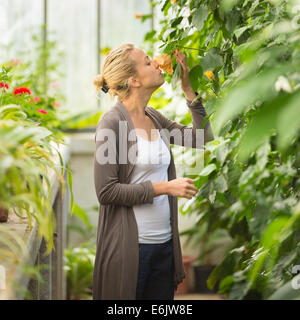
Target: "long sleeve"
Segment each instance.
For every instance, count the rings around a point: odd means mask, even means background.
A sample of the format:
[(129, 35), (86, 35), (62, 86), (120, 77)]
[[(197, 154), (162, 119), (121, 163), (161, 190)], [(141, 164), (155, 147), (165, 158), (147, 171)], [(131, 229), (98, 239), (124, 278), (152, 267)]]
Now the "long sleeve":
[[(118, 120), (113, 120), (103, 116), (97, 125), (95, 141), (96, 139), (96, 150), (94, 160), (94, 180), (97, 197), (100, 204), (105, 205), (110, 204), (128, 206), (132, 206), (136, 204), (149, 203), (153, 203), (154, 193), (154, 189), (151, 181), (149, 180), (134, 184), (130, 184), (120, 183), (118, 177), (119, 167), (116, 137), (118, 136), (117, 132)], [(112, 139), (112, 135), (105, 135), (107, 129), (114, 133), (115, 139)], [(109, 161), (105, 161), (108, 157), (109, 153)], [(102, 137), (105, 136), (107, 140)], [(104, 128), (105, 130), (101, 132)]]
[[(193, 127), (181, 124), (171, 120), (164, 116), (160, 111), (153, 109), (157, 112), (161, 122), (163, 128), (167, 130), (167, 133), (170, 133), (170, 143), (172, 144), (190, 147), (194, 148), (198, 147), (196, 144), (196, 137), (197, 131), (200, 127), (204, 119), (207, 115), (205, 109), (202, 104), (202, 97), (193, 102), (186, 99), (187, 105), (191, 112), (192, 117), (192, 121)], [(204, 135), (203, 139), (203, 143), (214, 140), (214, 138), (209, 119), (205, 125), (203, 129)], [(195, 92), (196, 96), (199, 93)], [(201, 145), (200, 148), (204, 148)]]
[[(193, 104), (191, 101), (187, 100), (186, 101), (189, 108), (191, 112), (193, 128), (200, 128), (201, 125), (207, 115), (206, 111), (202, 103), (202, 97), (199, 97)], [(204, 127), (204, 137), (205, 143), (209, 141), (215, 140), (214, 139), (214, 138), (210, 122), (208, 119)], [(198, 96), (198, 92), (195, 92), (196, 96)]]

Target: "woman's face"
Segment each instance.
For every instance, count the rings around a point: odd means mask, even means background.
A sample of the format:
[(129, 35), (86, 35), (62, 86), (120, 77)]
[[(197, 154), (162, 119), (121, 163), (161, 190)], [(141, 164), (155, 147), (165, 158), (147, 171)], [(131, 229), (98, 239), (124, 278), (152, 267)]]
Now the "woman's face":
[(154, 91), (163, 84), (165, 80), (161, 71), (156, 61), (152, 60), (144, 51), (138, 48), (134, 48), (131, 54), (131, 58), (136, 61), (137, 76), (133, 78), (139, 82), (134, 81), (133, 86), (137, 86), (137, 87), (141, 86), (145, 88), (154, 88)]

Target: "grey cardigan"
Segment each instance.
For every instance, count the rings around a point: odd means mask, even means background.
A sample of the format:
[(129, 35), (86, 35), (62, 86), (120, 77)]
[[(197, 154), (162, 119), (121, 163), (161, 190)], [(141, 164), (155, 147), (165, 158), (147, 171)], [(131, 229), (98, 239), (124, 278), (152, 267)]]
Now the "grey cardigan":
[[(100, 204), (97, 235), (96, 254), (93, 275), (93, 300), (105, 300), (109, 299), (116, 300), (135, 300), (139, 260), (138, 231), (135, 217), (132, 206), (136, 204), (153, 203), (154, 191), (153, 186), (150, 180), (135, 184), (129, 184), (130, 176), (135, 164), (129, 161), (125, 164), (118, 162), (119, 148), (123, 146), (124, 142), (119, 140), (119, 121), (127, 121), (127, 137), (134, 126), (128, 111), (122, 102), (118, 101), (111, 109), (103, 113), (97, 125), (95, 138), (96, 144), (96, 149), (94, 161), (94, 180), (97, 197)], [(168, 180), (176, 179), (176, 171), (173, 157), (170, 147), (170, 143), (184, 146), (183, 142), (174, 141), (163, 134), (163, 128), (170, 130), (175, 129), (184, 130), (189, 129), (194, 139), (197, 130), (200, 126), (206, 114), (201, 97), (193, 102), (186, 100), (188, 106), (191, 112), (193, 127), (183, 125), (169, 119), (157, 110), (149, 106), (145, 107), (145, 113), (159, 130), (170, 151), (171, 161), (168, 170)], [(171, 224), (173, 243), (175, 268), (174, 275), (174, 291), (180, 282), (185, 278), (178, 226), (178, 197), (168, 195), (171, 212)], [(112, 129), (116, 134), (116, 163), (100, 164), (97, 160), (97, 150), (107, 141), (96, 139), (97, 133), (102, 129)], [(204, 143), (214, 139), (209, 120), (204, 127)], [(128, 149), (137, 147), (135, 136), (134, 142), (127, 138)]]

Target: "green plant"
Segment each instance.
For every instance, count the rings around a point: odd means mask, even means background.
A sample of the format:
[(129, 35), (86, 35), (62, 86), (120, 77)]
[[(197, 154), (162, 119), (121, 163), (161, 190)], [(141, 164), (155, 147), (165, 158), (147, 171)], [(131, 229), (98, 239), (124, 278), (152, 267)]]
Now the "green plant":
[[(81, 220), (84, 224), (84, 229), (76, 224), (67, 224), (68, 231), (75, 231), (80, 233), (84, 238), (84, 242), (81, 242), (79, 246), (74, 248), (68, 247), (64, 252), (64, 270), (66, 271), (67, 279), (67, 298), (72, 299), (91, 298), (91, 292), (94, 263), (96, 248), (90, 238), (95, 235), (91, 232), (96, 230), (90, 222), (89, 216), (85, 210), (74, 202), (74, 208), (73, 213), (75, 217)], [(98, 206), (93, 209), (97, 210)]]
[[(83, 237), (84, 241), (94, 241), (92, 240), (95, 235), (96, 230), (94, 225), (92, 225), (90, 221), (89, 216), (86, 211), (81, 207), (78, 204), (74, 203), (74, 207), (72, 211), (72, 217), (76, 218), (77, 219), (72, 219), (73, 223), (69, 223), (67, 227), (67, 231), (70, 232), (74, 231), (77, 232)], [(80, 220), (84, 225), (83, 227), (78, 224), (77, 221)], [(98, 206), (94, 206), (96, 207), (93, 207), (94, 211), (98, 212)]]
[[(22, 218), (27, 217), (30, 230), (33, 218), (37, 222), (39, 236), (44, 237), (47, 244), (47, 253), (49, 254), (53, 247), (53, 232), (56, 226), (53, 210), (50, 203), (51, 195), (51, 190), (48, 171), (53, 170), (61, 183), (64, 195), (65, 188), (63, 160), (59, 151), (55, 148), (55, 144), (64, 144), (64, 135), (59, 128), (60, 124), (57, 114), (57, 110), (54, 106), (55, 97), (51, 97), (44, 88), (40, 86), (38, 80), (41, 76), (41, 72), (47, 72), (47, 67), (50, 68), (48, 81), (52, 80), (50, 74), (60, 75), (56, 70), (56, 66), (50, 63), (50, 56), (55, 47), (53, 43), (43, 46), (39, 44), (40, 38), (36, 37), (35, 58), (36, 65), (32, 63), (11, 61), (1, 64), (0, 75), (0, 185), (0, 207), (13, 211)], [(67, 167), (68, 179), (71, 195), (71, 208), (73, 208), (73, 198), (69, 167)], [(54, 164), (54, 156), (57, 151), (60, 161), (60, 165)], [(5, 236), (0, 235), (0, 241), (5, 242)], [(41, 65), (47, 66), (41, 71)], [(31, 88), (26, 87), (29, 84)]]
[[(47, 103), (52, 104), (56, 101), (63, 103), (67, 100), (66, 99), (63, 93), (60, 83), (63, 79), (65, 75), (61, 70), (61, 67), (65, 61), (64, 60), (64, 52), (59, 49), (55, 36), (55, 31), (46, 30), (46, 25), (42, 25), (32, 28), (30, 31), (30, 39), (27, 44), (27, 46), (18, 51), (18, 56), (22, 62), (14, 66), (14, 78), (19, 85), (28, 86), (35, 94), (44, 99)], [(7, 64), (12, 65), (9, 61)]]
[(91, 299), (91, 293), (94, 262), (96, 251), (96, 247), (90, 243), (86, 242), (75, 248), (69, 248), (65, 249), (64, 261), (64, 270), (66, 271), (67, 281), (67, 299), (77, 299), (84, 298)]
[[(231, 242), (222, 261), (211, 274), (207, 284), (212, 288), (220, 279), (219, 292), (227, 295), (229, 299), (266, 299), (292, 278), (291, 267), (299, 262), (299, 216), (295, 208), (299, 199), (300, 182), (299, 175), (300, 154), (299, 143), (299, 98), (300, 66), (299, 29), (295, 22), (296, 12), (293, 1), (226, 1), (222, 2), (201, 0), (184, 1), (179, 0), (174, 3), (169, 0), (152, 2), (160, 5), (164, 16), (159, 23), (160, 31), (151, 30), (146, 40), (158, 44), (163, 53), (169, 54), (178, 47), (186, 54), (193, 89), (201, 95), (215, 135), (215, 140), (205, 144), (204, 167), (195, 180), (195, 185), (200, 191), (180, 209), (182, 213), (196, 214), (197, 225), (185, 232), (196, 244), (202, 241), (215, 246), (213, 239), (218, 235), (229, 235)], [(178, 78), (167, 74), (165, 79), (175, 87)], [(190, 115), (181, 121), (188, 124)], [(211, 248), (206, 247), (204, 253)]]
[(53, 210), (50, 203), (51, 195), (51, 185), (48, 177), (49, 169), (53, 169), (56, 173), (61, 183), (64, 183), (62, 176), (51, 158), (53, 151), (50, 143), (48, 139), (51, 134), (49, 130), (26, 122), (0, 119), (0, 137), (1, 141), (0, 148), (0, 161), (1, 165), (0, 176), (0, 206), (9, 210), (13, 210), (21, 217), (27, 216), (30, 230), (32, 227), (32, 219), (35, 219), (38, 225), (39, 235), (44, 237), (48, 245), (48, 254), (53, 246), (53, 232), (55, 228), (55, 220)]

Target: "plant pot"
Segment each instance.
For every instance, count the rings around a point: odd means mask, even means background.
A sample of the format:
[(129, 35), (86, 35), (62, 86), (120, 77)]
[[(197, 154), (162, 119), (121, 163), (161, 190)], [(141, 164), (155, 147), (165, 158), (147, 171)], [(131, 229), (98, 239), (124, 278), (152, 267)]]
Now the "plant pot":
[(3, 223), (7, 222), (8, 218), (8, 210), (4, 208), (0, 207), (0, 222)]
[(194, 271), (195, 287), (195, 291), (198, 293), (217, 293), (218, 291), (219, 281), (216, 283), (213, 290), (211, 290), (207, 287), (207, 283), (206, 282), (209, 276), (213, 270), (216, 266), (217, 265), (203, 265), (201, 266), (193, 266)]
[(186, 293), (188, 292), (189, 278), (189, 274), (192, 261), (193, 263), (194, 257), (188, 256), (183, 256), (183, 263), (186, 276), (183, 281), (178, 286), (176, 292), (175, 290), (175, 295), (187, 294)]

